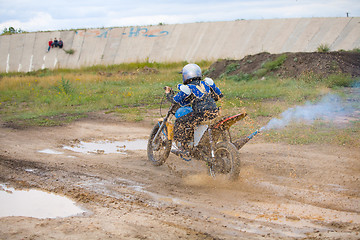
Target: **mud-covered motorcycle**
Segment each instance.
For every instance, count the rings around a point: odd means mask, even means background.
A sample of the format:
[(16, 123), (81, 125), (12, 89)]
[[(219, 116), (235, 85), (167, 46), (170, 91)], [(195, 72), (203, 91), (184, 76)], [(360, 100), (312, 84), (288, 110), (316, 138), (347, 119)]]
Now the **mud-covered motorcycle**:
[(173, 143), (173, 127), (174, 125), (171, 119), (174, 115), (179, 105), (172, 104), (169, 109), (166, 116), (157, 123), (153, 128), (148, 141), (147, 150), (148, 159), (156, 166), (159, 166), (163, 164), (169, 156), (170, 152), (172, 152), (181, 157), (186, 161), (190, 161), (192, 157), (198, 160), (205, 161), (208, 167), (209, 174), (214, 177), (221, 175), (225, 175), (228, 180), (235, 180), (238, 178), (240, 170), (240, 161), (238, 149), (240, 148), (244, 141), (241, 143), (238, 141), (232, 142), (231, 136), (229, 130), (232, 125), (246, 116), (245, 112), (235, 115), (204, 122), (199, 125), (195, 126), (192, 136), (192, 140), (187, 147), (190, 151), (190, 158), (185, 157), (180, 154), (176, 154), (180, 151), (173, 151), (181, 144), (176, 142)]

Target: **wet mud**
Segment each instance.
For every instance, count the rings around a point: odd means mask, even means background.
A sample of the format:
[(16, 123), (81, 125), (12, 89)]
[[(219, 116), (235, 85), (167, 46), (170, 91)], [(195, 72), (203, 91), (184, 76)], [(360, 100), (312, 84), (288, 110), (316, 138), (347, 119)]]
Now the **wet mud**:
[[(124, 147), (117, 143), (114, 152), (110, 152), (98, 146), (87, 151), (73, 151), (82, 147), (84, 143), (107, 143), (146, 140), (152, 128), (152, 123), (140, 124), (116, 123), (86, 120), (59, 127), (22, 129), (0, 128), (0, 185), (17, 190), (34, 189), (56, 194), (69, 198), (85, 211), (74, 216), (51, 218), (42, 218), (19, 216), (0, 217), (0, 239), (194, 239), (360, 239), (360, 150), (345, 147), (313, 146), (297, 146), (263, 143), (259, 135), (241, 149), (241, 171), (239, 180), (233, 183), (221, 178), (214, 179), (207, 175), (206, 166), (202, 162), (194, 161), (186, 162), (171, 154), (166, 163), (159, 167), (153, 166), (147, 159), (146, 149), (129, 149), (122, 151)], [(3, 186), (0, 191), (7, 190)]]

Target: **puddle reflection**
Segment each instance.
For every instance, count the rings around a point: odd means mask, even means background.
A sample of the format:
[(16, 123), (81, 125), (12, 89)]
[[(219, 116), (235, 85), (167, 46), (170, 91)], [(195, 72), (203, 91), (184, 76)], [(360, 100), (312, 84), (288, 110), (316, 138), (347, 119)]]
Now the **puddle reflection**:
[(49, 149), (45, 149), (43, 150), (37, 151), (41, 153), (51, 154), (60, 155), (58, 154), (63, 154), (63, 152), (59, 152), (54, 150)]
[(141, 139), (140, 140), (128, 141), (122, 141), (124, 142), (116, 141), (107, 141), (109, 140), (101, 141), (89, 142), (81, 141), (78, 143), (71, 146), (65, 146), (62, 148), (76, 152), (85, 153), (91, 153), (106, 154), (115, 153), (126, 154), (126, 150), (146, 150), (147, 146), (147, 140)]
[(7, 188), (4, 184), (0, 184), (0, 217), (17, 216), (31, 217), (45, 219), (43, 218), (48, 218), (67, 217), (76, 215), (86, 212), (79, 207), (75, 205), (75, 202), (65, 197), (37, 190), (29, 189), (31, 190), (16, 190), (13, 188)]

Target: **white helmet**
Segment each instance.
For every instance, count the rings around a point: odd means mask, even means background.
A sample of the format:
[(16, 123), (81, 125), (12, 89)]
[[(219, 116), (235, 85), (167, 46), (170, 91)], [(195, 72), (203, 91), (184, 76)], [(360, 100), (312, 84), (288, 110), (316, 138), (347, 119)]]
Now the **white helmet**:
[(188, 64), (183, 68), (182, 72), (183, 82), (185, 85), (189, 79), (197, 78), (201, 78), (202, 76), (201, 68), (196, 64)]

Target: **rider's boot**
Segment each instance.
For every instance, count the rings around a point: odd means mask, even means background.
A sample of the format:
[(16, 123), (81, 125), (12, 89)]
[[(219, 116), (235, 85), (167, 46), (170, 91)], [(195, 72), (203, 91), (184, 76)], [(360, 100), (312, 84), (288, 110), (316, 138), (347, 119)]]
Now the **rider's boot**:
[(178, 156), (183, 157), (190, 157), (190, 152), (188, 148), (188, 143), (183, 142), (180, 146), (179, 145), (177, 149), (172, 149), (171, 152)]

